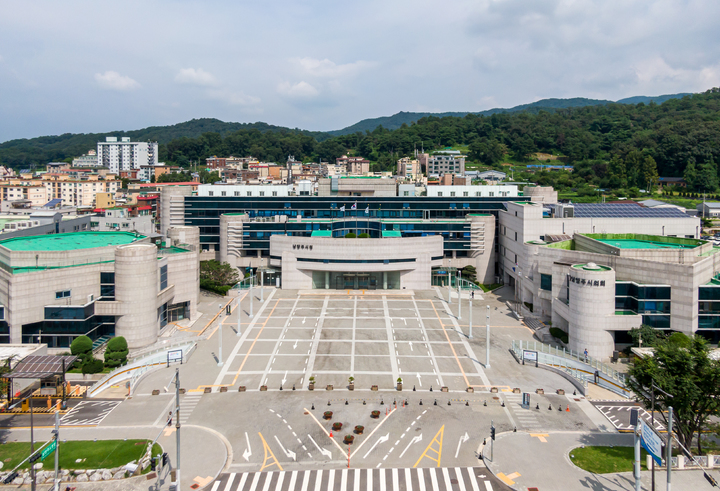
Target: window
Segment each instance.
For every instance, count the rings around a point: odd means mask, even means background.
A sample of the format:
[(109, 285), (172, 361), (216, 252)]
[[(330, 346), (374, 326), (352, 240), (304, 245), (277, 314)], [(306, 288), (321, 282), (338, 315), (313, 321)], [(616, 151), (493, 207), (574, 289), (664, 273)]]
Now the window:
[(513, 233), (515, 234), (515, 239), (513, 240), (517, 241), (517, 232)]
[(246, 195), (250, 197), (252, 196), (252, 192), (250, 191), (248, 191), (247, 190)]
[(264, 197), (265, 196), (265, 192), (264, 191), (260, 191), (259, 194), (260, 197)]
[(465, 197), (469, 196), (469, 192), (468, 191), (464, 191), (463, 194), (464, 198)]
[(234, 194), (235, 197), (239, 197), (240, 196), (240, 192), (239, 191), (235, 191)]
[(167, 288), (167, 265), (165, 265), (160, 267), (160, 289), (161, 291)]
[(278, 195), (277, 191), (273, 191), (272, 194), (272, 196), (277, 197), (275, 196), (279, 196)]
[(65, 291), (60, 291), (56, 292), (56, 299), (69, 298), (71, 297), (71, 290), (67, 290)]
[(489, 197), (494, 197), (494, 192), (489, 192)]
[(404, 192), (403, 196), (409, 196), (409, 191), (404, 191), (403, 194)]
[(222, 191), (221, 194), (221, 196), (225, 197), (226, 195), (226, 191)]
[(213, 191), (209, 191), (209, 193), (208, 193), (210, 197), (214, 196), (214, 192)]
[(442, 197), (443, 196), (443, 192), (438, 192), (438, 197)]
[(450, 194), (451, 197), (455, 197), (456, 193), (453, 191), (451, 191)]
[(481, 191), (480, 193), (479, 191), (475, 193), (475, 196), (480, 197), (481, 197), (482, 193), (481, 195)]
[(552, 275), (545, 274), (541, 274), (540, 277), (540, 289), (548, 291), (552, 291)]

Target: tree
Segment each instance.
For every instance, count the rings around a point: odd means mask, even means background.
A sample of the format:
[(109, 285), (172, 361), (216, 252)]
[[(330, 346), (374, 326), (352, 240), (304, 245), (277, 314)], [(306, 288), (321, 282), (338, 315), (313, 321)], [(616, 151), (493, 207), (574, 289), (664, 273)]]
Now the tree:
[(216, 260), (200, 261), (200, 280), (209, 280), (218, 285), (235, 285), (239, 280), (238, 271), (233, 268), (226, 262), (221, 263)]
[(671, 405), (675, 411), (674, 423), (679, 441), (685, 448), (690, 448), (693, 438), (697, 433), (697, 453), (702, 454), (702, 443), (700, 435), (710, 417), (720, 415), (720, 360), (712, 360), (709, 355), (709, 346), (706, 340), (698, 335), (686, 340), (677, 337), (659, 340), (654, 348), (654, 354), (636, 359), (629, 371), (628, 386), (648, 410), (651, 406), (650, 388), (652, 383), (674, 397), (670, 398), (655, 390), (655, 408), (659, 410), (658, 415), (667, 424), (667, 416), (664, 411)]
[(90, 359), (92, 359), (92, 354), (93, 344), (91, 339), (87, 336), (82, 335), (75, 338), (72, 342), (70, 347), (71, 349), (71, 354), (79, 358), (74, 363), (74, 368), (80, 368)]
[(650, 193), (654, 192), (656, 188), (659, 179), (656, 162), (651, 156), (646, 156), (643, 162), (642, 170), (643, 182), (646, 190)]
[(697, 174), (696, 161), (694, 157), (690, 157), (687, 162), (683, 177), (687, 184), (688, 188), (694, 189), (697, 181)]
[(698, 167), (697, 178), (695, 184), (696, 189), (705, 192), (713, 192), (717, 190), (718, 186), (718, 171), (717, 166), (712, 157), (710, 157)]
[(475, 267), (471, 265), (469, 265), (462, 268), (462, 277), (473, 283), (477, 282), (476, 281), (477, 272)]
[(105, 362), (105, 366), (109, 368), (115, 368), (127, 364), (127, 358), (129, 351), (125, 337), (119, 336), (113, 338), (108, 342), (104, 356)]
[(639, 328), (630, 330), (629, 333), (632, 339), (632, 347), (654, 347), (661, 338), (662, 340), (662, 333), (650, 326), (643, 323)]

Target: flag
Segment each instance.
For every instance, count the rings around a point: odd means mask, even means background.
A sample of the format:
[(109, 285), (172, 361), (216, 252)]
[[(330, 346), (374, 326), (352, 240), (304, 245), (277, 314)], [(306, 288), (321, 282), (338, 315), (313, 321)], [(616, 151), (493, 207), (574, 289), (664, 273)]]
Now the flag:
[(341, 210), (344, 214), (345, 210), (345, 205), (344, 205), (340, 208), (340, 212)]
[(351, 209), (353, 210), (356, 210), (357, 208), (357, 202), (356, 202), (352, 205)]
[(368, 205), (365, 210), (365, 214), (369, 214), (369, 205)]

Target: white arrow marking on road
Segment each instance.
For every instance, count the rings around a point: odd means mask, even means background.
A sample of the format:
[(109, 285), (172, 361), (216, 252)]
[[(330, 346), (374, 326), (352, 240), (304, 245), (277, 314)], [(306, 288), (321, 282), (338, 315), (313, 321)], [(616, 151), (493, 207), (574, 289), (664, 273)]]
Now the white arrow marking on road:
[(363, 457), (363, 458), (367, 458), (367, 457), (375, 448), (378, 444), (385, 442), (389, 440), (389, 433), (384, 436), (380, 437), (370, 449)]
[(466, 431), (465, 435), (461, 436), (459, 440), (458, 446), (456, 452), (455, 457), (457, 460), (458, 454), (459, 456), (459, 451), (462, 444), (463, 443), (469, 440), (469, 436)]
[(286, 370), (285, 374), (281, 382), (281, 386), (284, 385), (287, 379), (286, 379), (288, 371)]
[(243, 452), (243, 459), (244, 457), (246, 461), (249, 461), (249, 458), (252, 454), (251, 448), (249, 440), (248, 434), (249, 433), (245, 432), (246, 439), (248, 448)]
[(403, 320), (405, 324), (406, 326), (407, 324), (406, 320), (404, 317)]
[(293, 346), (293, 348), (294, 350), (297, 346), (298, 341), (296, 340)]
[(305, 324), (306, 320), (306, 318), (303, 318), (302, 324)]
[(419, 373), (418, 373), (417, 372), (418, 383), (422, 388), (421, 377)]
[(420, 434), (412, 439), (408, 444), (399, 457), (401, 458), (406, 452), (409, 448), (409, 447), (415, 443), (422, 441), (422, 434)]
[(290, 450), (286, 450), (280, 442), (277, 436), (275, 436), (275, 438), (277, 442), (287, 457), (292, 458), (295, 462), (296, 458), (296, 454), (292, 451)]
[(412, 342), (409, 342), (409, 346), (412, 352), (413, 350), (414, 352)]
[(318, 450), (321, 454), (329, 458), (331, 458), (332, 454), (331, 451), (328, 450), (320, 447), (310, 435), (308, 435), (308, 436), (314, 445)]

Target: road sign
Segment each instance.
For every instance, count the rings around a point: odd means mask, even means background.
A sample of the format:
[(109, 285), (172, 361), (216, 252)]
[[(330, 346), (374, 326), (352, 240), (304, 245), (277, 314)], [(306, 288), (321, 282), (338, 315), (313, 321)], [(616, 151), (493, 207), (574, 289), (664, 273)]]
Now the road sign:
[(40, 460), (44, 460), (46, 457), (50, 455), (56, 450), (57, 446), (57, 443), (54, 439), (48, 446), (43, 449), (41, 453)]
[(530, 394), (528, 393), (523, 393), (522, 396), (522, 407), (525, 409), (529, 409), (530, 401)]
[(527, 360), (530, 363), (534, 363), (537, 368), (538, 360), (538, 352), (533, 350), (523, 350), (522, 355), (522, 364), (524, 365)]
[(180, 350), (171, 350), (167, 352), (167, 355), (168, 363), (173, 362), (179, 361), (182, 362), (183, 358), (183, 353), (182, 349), (178, 349)]
[(641, 417), (639, 420), (641, 428), (641, 445), (653, 458), (659, 466), (662, 462), (662, 441), (658, 435), (653, 430)]

